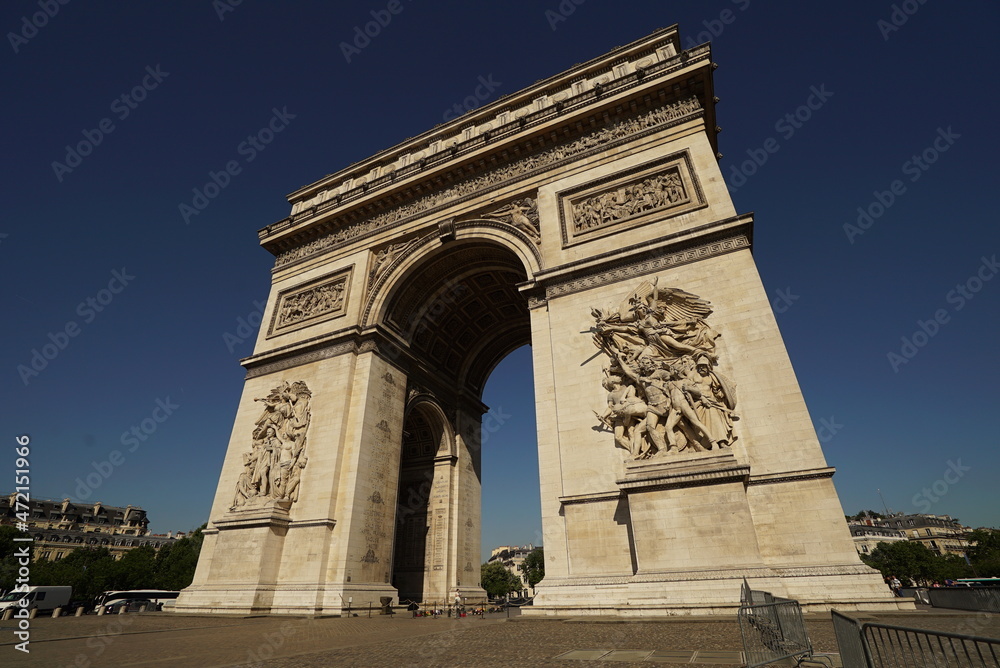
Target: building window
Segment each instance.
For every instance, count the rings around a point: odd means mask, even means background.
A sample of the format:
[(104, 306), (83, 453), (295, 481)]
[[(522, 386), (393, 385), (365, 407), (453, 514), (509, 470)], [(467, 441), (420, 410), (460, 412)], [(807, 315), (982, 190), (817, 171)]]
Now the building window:
[(51, 551), (43, 551), (41, 555), (41, 559), (46, 560), (50, 560), (51, 555)]
[(64, 554), (65, 553), (61, 551), (56, 553), (55, 560), (59, 560), (63, 558)]

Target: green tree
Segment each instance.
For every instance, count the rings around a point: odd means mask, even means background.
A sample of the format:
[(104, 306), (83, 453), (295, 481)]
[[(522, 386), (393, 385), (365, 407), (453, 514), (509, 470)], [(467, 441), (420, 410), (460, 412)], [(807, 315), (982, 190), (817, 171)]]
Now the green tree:
[(1000, 577), (1000, 530), (994, 529), (978, 529), (971, 532), (968, 536), (970, 546), (967, 551), (970, 560), (979, 577)]
[[(93, 599), (103, 592), (112, 590), (149, 589), (179, 590), (189, 585), (193, 578), (203, 539), (204, 525), (184, 538), (164, 545), (158, 552), (150, 545), (128, 550), (120, 560), (115, 559), (107, 548), (81, 548), (73, 550), (64, 558), (57, 561), (38, 560), (31, 565), (31, 582), (40, 585), (72, 585), (74, 599)], [(5, 531), (0, 533), (0, 587), (3, 582), (4, 548)]]
[(545, 573), (544, 562), (544, 548), (538, 547), (528, 554), (522, 565), (522, 569), (527, 576), (527, 580), (530, 586), (533, 587), (544, 578)]
[(939, 556), (921, 543), (912, 541), (880, 542), (869, 555), (862, 556), (862, 560), (870, 566), (879, 570), (883, 577), (896, 576), (906, 584), (907, 579), (918, 585), (927, 585), (935, 581), (941, 581), (948, 578), (964, 577), (968, 569), (963, 559), (955, 555)]
[(32, 543), (14, 541), (14, 537), (22, 537), (27, 534), (18, 530), (14, 526), (4, 525), (0, 527), (0, 592), (9, 592), (15, 587), (19, 565), (16, 553), (18, 549), (24, 546), (29, 546), (29, 555)]
[(107, 589), (118, 588), (118, 583), (121, 578), (119, 567), (107, 548), (81, 548), (73, 550), (62, 559), (56, 561), (38, 560), (31, 565), (31, 576), (32, 584), (41, 585), (66, 585), (73, 586), (73, 599), (92, 599)]
[(163, 546), (157, 555), (156, 561), (157, 587), (169, 590), (180, 590), (190, 585), (193, 579), (195, 570), (204, 538), (202, 531), (208, 525), (203, 525), (188, 536), (173, 543)]
[(509, 571), (499, 562), (481, 564), (481, 585), (490, 597), (503, 597), (515, 591), (519, 591), (522, 587), (521, 579)]
[(156, 584), (157, 578), (155, 566), (156, 562), (156, 550), (150, 546), (143, 546), (127, 551), (117, 563), (115, 589), (129, 590), (136, 589), (152, 589), (157, 588)]

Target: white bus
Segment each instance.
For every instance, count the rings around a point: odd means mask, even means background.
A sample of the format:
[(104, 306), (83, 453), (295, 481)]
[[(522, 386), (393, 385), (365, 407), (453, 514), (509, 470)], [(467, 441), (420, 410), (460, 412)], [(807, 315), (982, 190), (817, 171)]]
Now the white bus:
[(110, 606), (126, 600), (147, 600), (157, 604), (172, 605), (181, 592), (177, 591), (146, 589), (144, 590), (123, 590), (107, 591), (98, 596), (96, 602), (95, 609)]

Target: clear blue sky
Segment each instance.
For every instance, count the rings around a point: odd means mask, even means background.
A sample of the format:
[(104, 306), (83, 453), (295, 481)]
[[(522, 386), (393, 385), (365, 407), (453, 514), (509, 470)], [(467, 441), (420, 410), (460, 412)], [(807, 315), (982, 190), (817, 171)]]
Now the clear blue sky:
[[(118, 449), (124, 457), (84, 500), (147, 508), (156, 532), (191, 529), (206, 521), (244, 378), (238, 359), (252, 353), (252, 337), (238, 326), (267, 295), (273, 258), (257, 245), (256, 230), (289, 214), (284, 194), (434, 126), (486, 78), (496, 83), (493, 97), (509, 93), (676, 22), (685, 45), (713, 41), (723, 169), (739, 212), (756, 212), (754, 254), (829, 462), (846, 512), (879, 507), (878, 487), (893, 510), (949, 513), (972, 525), (999, 525), (996, 328), (1000, 321), (1000, 280), (987, 262), (1000, 253), (996, 213), (997, 3), (899, 2), (915, 12), (894, 16), (893, 2), (779, 3), (749, 0), (698, 2), (561, 2), (511, 1), (492, 3), (403, 1), (377, 36), (356, 53), (340, 46), (389, 2), (266, 2), (246, 0), (219, 18), (221, 2), (69, 3), (27, 28), (39, 4), (13, 0), (3, 3), (3, 209), (0, 236), (4, 330), (0, 435), (9, 444), (0, 466), (0, 492), (13, 488), (14, 436), (32, 436), (32, 493), (41, 498), (81, 497), (77, 484)], [(525, 348), (502, 363), (484, 399), (512, 416), (484, 448), (484, 546), (540, 541), (530, 359)], [(178, 208), (232, 159), (241, 170), (187, 225)], [(275, 109), (287, 112), (286, 128), (252, 156), (240, 144), (270, 121)], [(53, 338), (66, 344), (37, 376), (18, 373)], [(153, 432), (123, 447), (121, 435), (144, 422)], [(96, 145), (78, 161), (65, 150), (90, 136)], [(873, 217), (848, 235), (860, 207)], [(934, 318), (911, 350), (902, 342)]]

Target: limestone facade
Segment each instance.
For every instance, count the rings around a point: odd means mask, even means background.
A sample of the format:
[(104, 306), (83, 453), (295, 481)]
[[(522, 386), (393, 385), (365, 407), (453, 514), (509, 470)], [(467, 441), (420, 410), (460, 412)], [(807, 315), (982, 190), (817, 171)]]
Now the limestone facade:
[[(667, 28), (477, 110), (294, 192), (290, 216), (259, 231), (261, 244), (277, 257), (265, 315), (253, 355), (243, 361), (247, 375), (194, 583), (178, 600), (177, 611), (334, 614), (384, 597), (473, 601), (485, 595), (479, 585), (481, 392), (492, 368), (515, 347), (532, 344), (546, 574), (529, 614), (695, 614), (735, 610), (743, 577), (755, 588), (797, 598), (808, 607), (898, 607), (879, 575), (859, 562), (833, 484), (751, 254), (753, 216), (736, 213), (718, 166), (711, 55), (707, 45), (682, 52), (676, 28)], [(687, 315), (716, 331), (711, 352), (664, 309), (643, 325), (626, 308), (605, 321), (627, 330), (622, 340), (660, 352), (647, 372), (632, 346), (623, 364), (632, 372), (633, 412), (620, 425), (637, 442), (655, 442), (669, 423), (693, 446), (633, 451), (616, 446), (615, 430), (596, 416), (610, 405), (604, 384), (616, 361), (595, 347), (595, 309), (608, 314), (651, 285), (696, 296), (711, 308)], [(262, 397), (295, 384), (309, 389), (308, 446), (302, 449), (292, 401), (278, 411), (292, 427), (261, 431)], [(693, 416), (715, 392), (717, 416), (710, 436)], [(307, 452), (293, 497), (280, 467)], [(247, 462), (267, 460), (279, 493), (261, 493), (262, 475)], [(739, 387), (735, 414), (725, 404), (724, 377)], [(710, 352), (710, 376), (693, 376), (697, 353)], [(686, 380), (670, 365), (690, 357)], [(654, 401), (658, 386), (670, 397)]]

